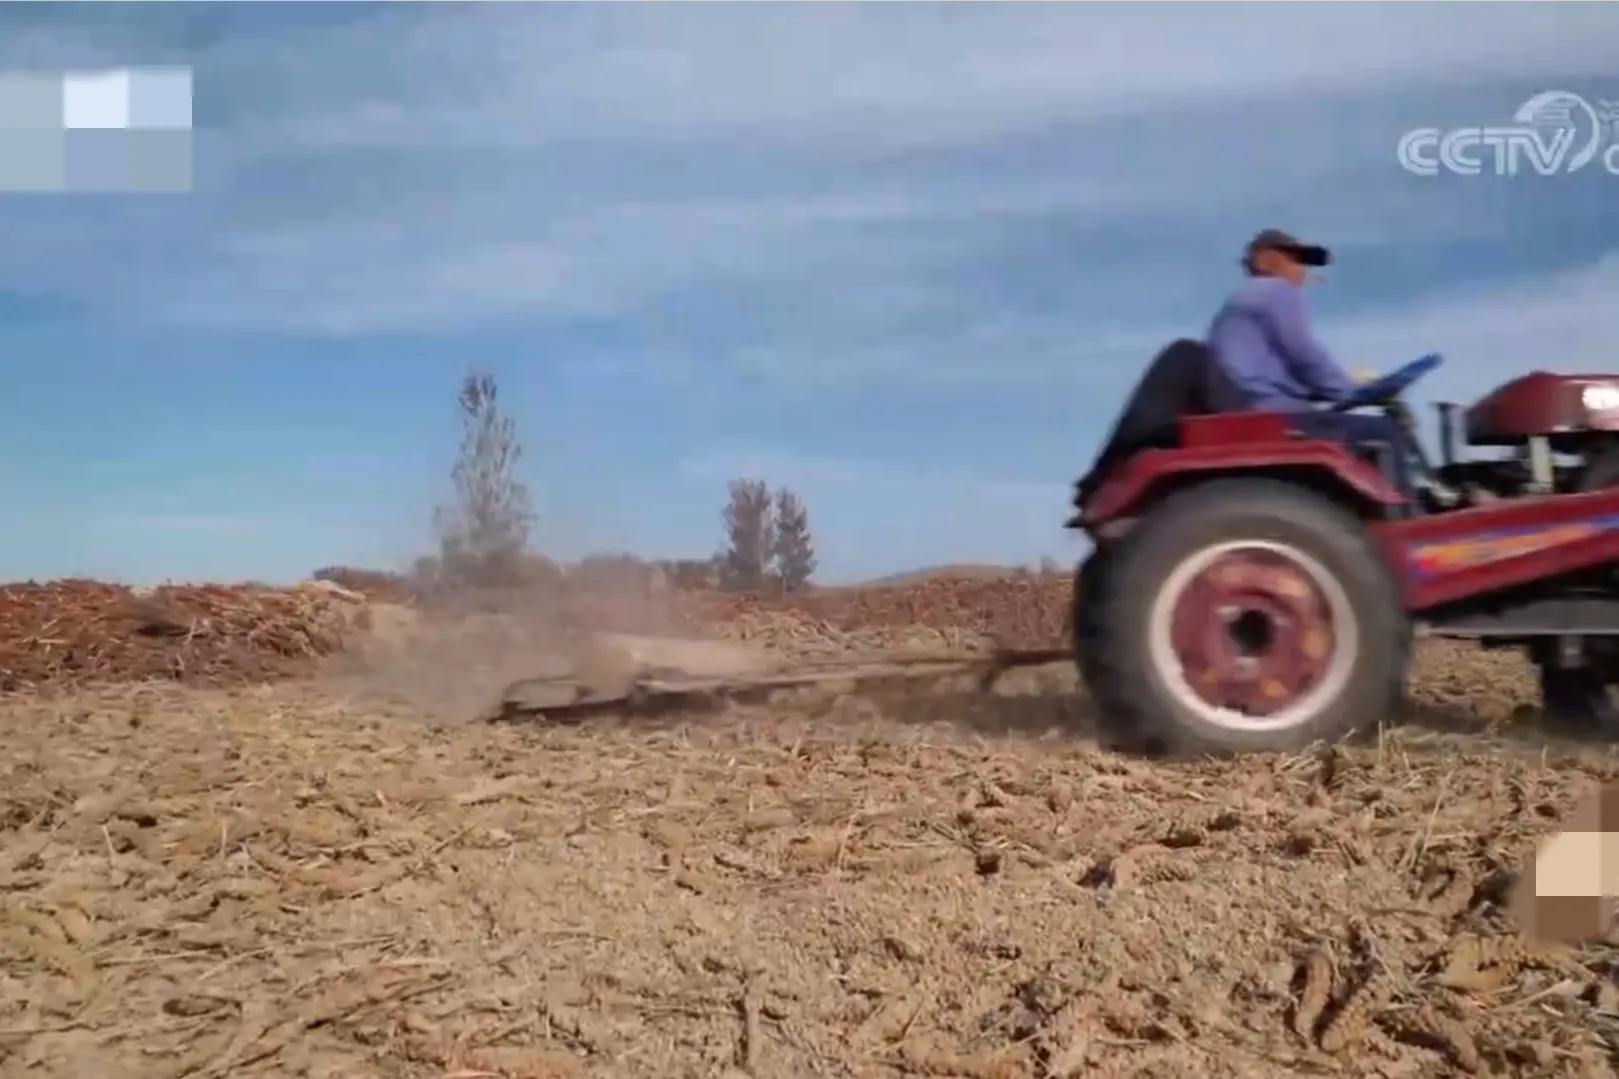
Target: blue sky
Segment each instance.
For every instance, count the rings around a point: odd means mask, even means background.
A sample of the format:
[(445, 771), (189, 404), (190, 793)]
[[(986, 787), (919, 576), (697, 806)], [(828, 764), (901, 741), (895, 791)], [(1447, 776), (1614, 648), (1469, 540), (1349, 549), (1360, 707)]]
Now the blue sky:
[(1200, 333), (1228, 289), (1246, 236), (1272, 224), (1331, 245), (1340, 259), (1313, 298), (1323, 340), (1348, 364), (1382, 369), (1435, 349), (1448, 361), (1415, 395), (1469, 400), (1519, 369), (1619, 367), (1619, 178), (1593, 166), (1575, 174), (1417, 178), (1399, 168), (1394, 147), (1407, 129), (1508, 123), (1521, 102), (1547, 88), (1619, 100), (1619, 12), (1610, 5), (542, 5), (27, 4), (0, 12), (0, 68), (28, 70), (181, 63), (195, 68), (196, 189), (181, 195), (0, 194), (0, 476), (13, 515), (0, 546), (0, 578), (295, 579), (326, 563), (399, 567), (431, 547), (430, 509), (449, 494), (458, 378), (472, 365), (493, 371), (524, 439), (542, 549), (566, 559), (597, 550), (703, 557), (718, 547), (726, 481), (746, 474), (801, 491), (819, 539), (824, 580), (851, 580), (938, 562), (1068, 558), (1079, 546), (1061, 530), (1069, 493), (1146, 359), (1171, 336)]

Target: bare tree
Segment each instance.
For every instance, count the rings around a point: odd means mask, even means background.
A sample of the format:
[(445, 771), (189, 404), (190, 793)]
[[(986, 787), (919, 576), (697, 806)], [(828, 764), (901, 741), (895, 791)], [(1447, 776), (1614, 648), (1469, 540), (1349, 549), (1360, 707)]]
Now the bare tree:
[(671, 585), (677, 588), (689, 590), (705, 590), (719, 587), (724, 560), (723, 555), (717, 555), (710, 558), (701, 560), (693, 559), (663, 560), (655, 564), (666, 574)]
[(722, 557), (721, 581), (724, 588), (734, 591), (757, 591), (765, 585), (774, 543), (774, 527), (771, 496), (765, 482), (739, 479), (730, 484), (730, 500), (723, 514), (729, 546)]
[(495, 380), (489, 374), (473, 373), (465, 378), (458, 398), (464, 428), (460, 454), (452, 473), (456, 494), (454, 506), (441, 508), (435, 516), (441, 544), (440, 571), (452, 581), (476, 584), (500, 584), (510, 582), (523, 571), (524, 555), (534, 518), (529, 491), (514, 472), (522, 453), (513, 421), (499, 410)]
[(775, 506), (775, 528), (772, 546), (773, 568), (783, 592), (796, 592), (807, 584), (816, 567), (816, 558), (805, 505), (796, 494), (784, 487), (777, 491)]

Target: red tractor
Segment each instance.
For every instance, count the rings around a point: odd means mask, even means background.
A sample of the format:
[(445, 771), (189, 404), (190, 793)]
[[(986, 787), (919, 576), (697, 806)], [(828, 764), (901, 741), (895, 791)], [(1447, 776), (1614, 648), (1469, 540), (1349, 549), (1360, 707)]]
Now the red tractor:
[[(1547, 716), (1605, 727), (1616, 719), (1608, 687), (1619, 682), (1619, 376), (1533, 373), (1505, 384), (1466, 410), (1439, 405), (1442, 462), (1420, 464), (1459, 497), (1443, 508), (1413, 505), (1392, 482), (1387, 463), (1340, 442), (1300, 438), (1282, 414), (1181, 414), (1160, 436), (1108, 457), (1079, 487), (1071, 526), (1087, 532), (1094, 546), (1075, 583), (1074, 631), (1079, 667), (1110, 732), (1162, 753), (1288, 750), (1376, 725), (1401, 704), (1411, 644), (1418, 633), (1476, 639), (1487, 646), (1525, 647), (1539, 670)], [(1409, 424), (1399, 394), (1440, 361), (1431, 355), (1363, 387), (1343, 408), (1382, 408)], [(1457, 459), (1458, 426), (1466, 445), (1497, 451)]]

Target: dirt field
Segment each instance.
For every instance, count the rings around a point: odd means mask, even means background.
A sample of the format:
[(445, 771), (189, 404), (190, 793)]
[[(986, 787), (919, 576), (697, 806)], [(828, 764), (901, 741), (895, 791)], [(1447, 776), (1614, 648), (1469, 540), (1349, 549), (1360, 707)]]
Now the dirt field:
[(1465, 650), (1428, 648), (1417, 670), (1413, 721), (1365, 745), (1316, 755), (1175, 766), (1110, 755), (1089, 740), (1086, 705), (1065, 665), (1019, 673), (989, 697), (946, 686), (909, 698), (804, 697), (675, 722), (453, 723), (299, 682), (245, 690), (149, 685), (12, 695), (0, 708), (0, 897), (0, 1074), (39, 1076), (876, 1076), (1612, 1074), (1619, 1010), (1613, 949), (1536, 947), (1514, 934), (1499, 909), (1504, 883), (1564, 811), (1619, 765), (1597, 748), (1547, 748), (1521, 728), (1533, 699), (1518, 668)]

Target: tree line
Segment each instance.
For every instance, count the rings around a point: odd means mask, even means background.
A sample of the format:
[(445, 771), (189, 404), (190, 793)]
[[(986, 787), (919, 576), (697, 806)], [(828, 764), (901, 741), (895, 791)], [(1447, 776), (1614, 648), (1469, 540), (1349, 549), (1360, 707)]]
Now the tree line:
[[(514, 422), (502, 409), (494, 377), (477, 371), (464, 377), (457, 399), (462, 426), (461, 448), (451, 471), (454, 499), (435, 511), (433, 521), (438, 541), (438, 555), (417, 560), (412, 573), (416, 586), (429, 588), (498, 587), (534, 584), (558, 573), (555, 566), (529, 549), (536, 517), (530, 492), (516, 471), (523, 453)], [(796, 493), (784, 487), (772, 492), (762, 480), (733, 480), (722, 516), (726, 540), (723, 550), (708, 560), (682, 560), (660, 563), (676, 585), (703, 582), (736, 592), (797, 592), (808, 586), (818, 563), (805, 505)]]
[(731, 591), (751, 592), (773, 590), (792, 594), (806, 587), (818, 563), (805, 505), (795, 493), (783, 486), (773, 494), (762, 480), (737, 479), (730, 484), (730, 500), (722, 515), (729, 543), (720, 566), (720, 586)]

